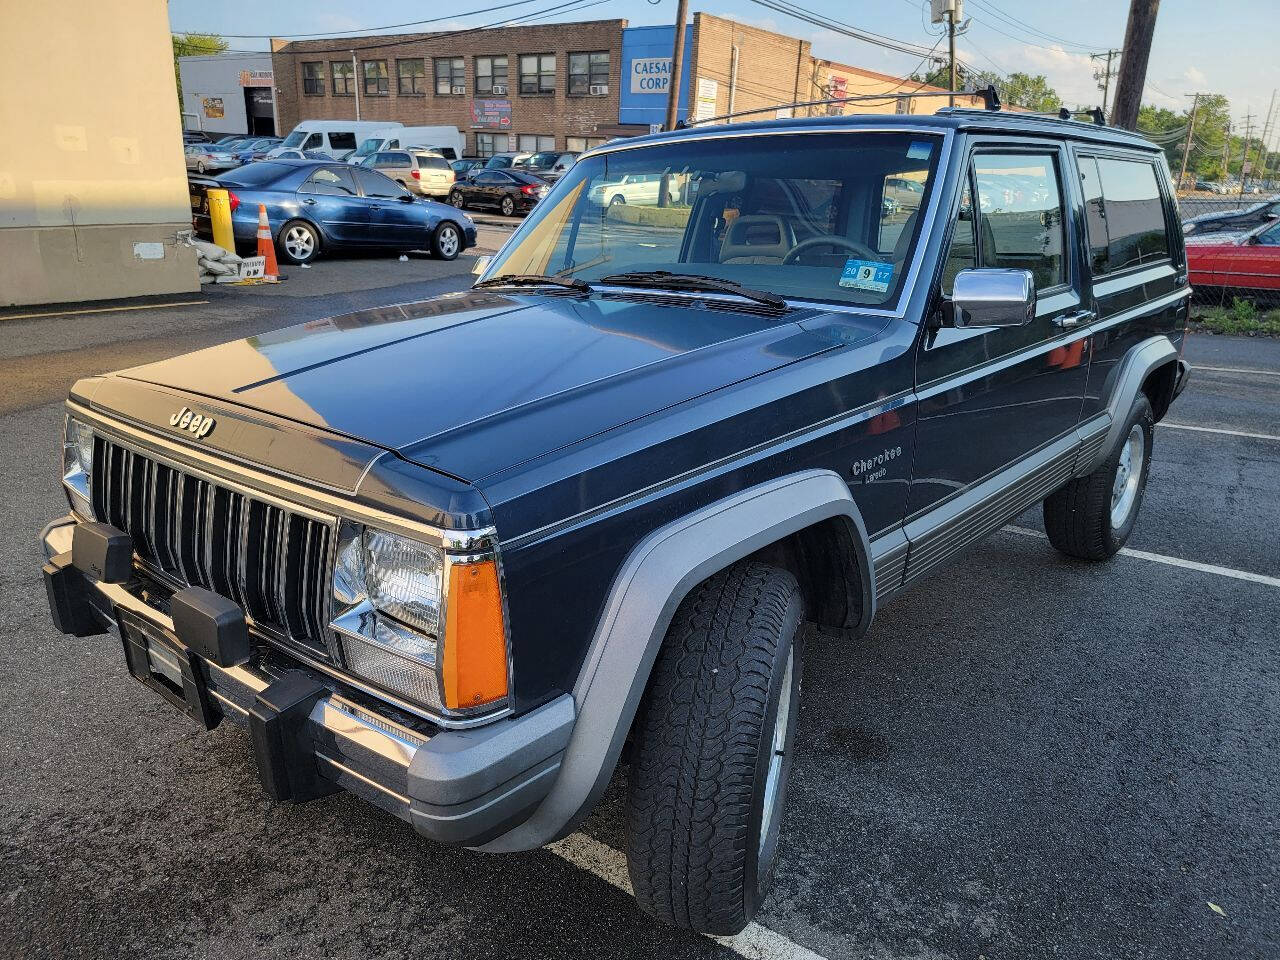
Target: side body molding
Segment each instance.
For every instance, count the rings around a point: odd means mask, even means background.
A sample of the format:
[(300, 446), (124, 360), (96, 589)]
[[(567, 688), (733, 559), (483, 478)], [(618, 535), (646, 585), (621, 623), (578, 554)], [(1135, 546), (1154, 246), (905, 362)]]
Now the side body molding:
[(874, 613), (875, 595), (867, 533), (860, 513), (844, 481), (835, 472), (814, 469), (778, 478), (708, 505), (653, 532), (635, 547), (616, 575), (573, 693), (578, 715), (554, 787), (526, 822), (479, 848), (491, 852), (510, 852), (538, 848), (570, 832), (587, 815), (612, 775), (659, 650), (678, 605), (697, 583), (773, 542), (826, 519), (844, 518), (853, 540), (862, 580), (864, 630)]
[(1166, 364), (1177, 362), (1178, 351), (1167, 336), (1157, 335), (1132, 346), (1122, 360), (1113, 369), (1104, 388), (1110, 424), (1104, 440), (1093, 455), (1080, 464), (1076, 476), (1084, 476), (1094, 471), (1118, 444), (1126, 416), (1143, 383), (1151, 372)]

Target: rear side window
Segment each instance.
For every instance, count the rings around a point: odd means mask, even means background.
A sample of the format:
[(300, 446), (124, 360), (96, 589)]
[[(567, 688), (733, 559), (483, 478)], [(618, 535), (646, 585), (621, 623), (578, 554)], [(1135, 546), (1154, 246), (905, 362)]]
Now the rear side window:
[(336, 150), (354, 150), (357, 146), (355, 134), (352, 132), (335, 131), (328, 134), (331, 149)]
[(325, 167), (316, 169), (300, 189), (299, 192), (319, 195), (340, 196), (355, 196), (356, 192), (354, 183), (349, 172), (343, 169)]
[(974, 157), (974, 171), (978, 202), (979, 254), (982, 266), (1031, 270), (1038, 291), (1066, 283), (1063, 209), (1055, 155), (1023, 153), (981, 153)]
[(448, 161), (442, 157), (426, 155), (417, 155), (417, 165), (421, 169), (448, 170), (452, 169)]
[(1156, 165), (1148, 161), (1082, 157), (1080, 162), (1085, 198), (1092, 266), (1095, 274), (1110, 273), (1168, 258), (1170, 254), (1164, 207), (1158, 183)]
[(402, 152), (388, 152), (380, 154), (377, 162), (381, 164), (387, 164), (399, 166), (410, 166), (412, 162), (409, 154)]

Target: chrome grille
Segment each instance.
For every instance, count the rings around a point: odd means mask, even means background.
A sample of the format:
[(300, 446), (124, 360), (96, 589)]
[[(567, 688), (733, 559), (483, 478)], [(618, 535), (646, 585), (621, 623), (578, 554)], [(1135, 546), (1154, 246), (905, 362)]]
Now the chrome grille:
[(259, 628), (302, 645), (327, 658), (329, 654), (327, 616), (332, 525), (183, 471), (100, 436), (96, 436), (92, 490), (97, 518), (128, 533), (142, 563), (180, 584), (204, 587), (236, 602)]

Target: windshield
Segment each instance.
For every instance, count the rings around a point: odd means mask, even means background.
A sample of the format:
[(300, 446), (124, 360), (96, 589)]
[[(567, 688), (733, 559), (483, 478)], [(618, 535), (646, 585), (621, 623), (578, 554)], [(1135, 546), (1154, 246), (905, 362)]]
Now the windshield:
[(294, 129), (288, 136), (281, 145), (284, 147), (296, 147), (300, 146), (307, 135), (307, 131), (300, 129)]
[(786, 297), (884, 307), (896, 304), (916, 245), (922, 213), (929, 203), (942, 139), (934, 134), (868, 132), (787, 134), (712, 138), (608, 152), (578, 160), (485, 272), (486, 280), (505, 274), (548, 275), (594, 282), (614, 274), (659, 271), (718, 278)]
[(383, 138), (366, 138), (360, 145), (359, 150), (358, 148), (352, 156), (362, 158), (371, 155), (377, 152), (384, 141)]
[(552, 151), (550, 152), (541, 152), (534, 154), (525, 161), (524, 166), (530, 169), (537, 170), (546, 169), (552, 167), (560, 156), (559, 152)]

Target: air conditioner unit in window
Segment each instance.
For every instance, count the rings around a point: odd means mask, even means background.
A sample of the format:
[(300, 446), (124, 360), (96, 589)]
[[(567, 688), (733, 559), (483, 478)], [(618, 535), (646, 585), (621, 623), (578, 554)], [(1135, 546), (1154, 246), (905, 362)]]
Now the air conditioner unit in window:
[(466, 91), (465, 85), (453, 85), (451, 88), (451, 95), (465, 95)]
[(505, 96), (507, 93), (507, 85), (495, 84), (491, 88), (492, 94), (496, 96)]
[(606, 84), (589, 85), (589, 94), (593, 96), (604, 96), (609, 94), (609, 86)]

